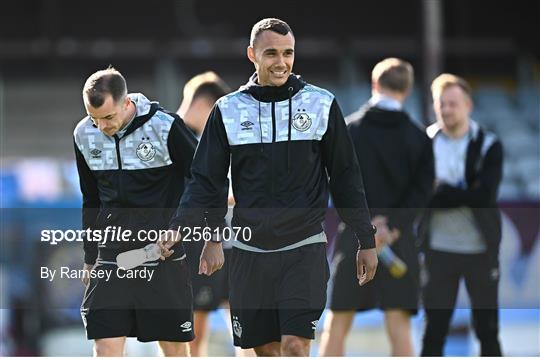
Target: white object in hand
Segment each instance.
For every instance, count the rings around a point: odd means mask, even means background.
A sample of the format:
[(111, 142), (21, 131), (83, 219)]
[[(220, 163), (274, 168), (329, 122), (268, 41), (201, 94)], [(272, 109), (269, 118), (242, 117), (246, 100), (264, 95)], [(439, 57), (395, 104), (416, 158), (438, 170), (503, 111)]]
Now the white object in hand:
[(150, 261), (154, 261), (160, 258), (161, 254), (161, 249), (156, 243), (152, 243), (145, 246), (145, 247), (138, 249), (130, 250), (119, 254), (116, 259), (118, 267), (122, 269), (127, 270), (131, 269)]

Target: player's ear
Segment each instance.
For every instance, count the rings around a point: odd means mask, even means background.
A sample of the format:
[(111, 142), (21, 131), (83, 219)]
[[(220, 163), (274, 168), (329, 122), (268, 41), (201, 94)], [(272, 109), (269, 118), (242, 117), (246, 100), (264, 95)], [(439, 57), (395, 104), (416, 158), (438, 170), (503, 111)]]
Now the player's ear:
[(252, 46), (248, 46), (247, 49), (247, 56), (249, 60), (253, 63), (256, 63), (255, 55), (255, 51), (253, 47)]

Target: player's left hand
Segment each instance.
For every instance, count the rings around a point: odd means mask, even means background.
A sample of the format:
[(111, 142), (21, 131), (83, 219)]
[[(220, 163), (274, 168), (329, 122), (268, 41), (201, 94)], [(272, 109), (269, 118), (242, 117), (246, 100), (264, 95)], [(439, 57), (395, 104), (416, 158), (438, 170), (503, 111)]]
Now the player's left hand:
[(198, 274), (204, 274), (208, 276), (212, 275), (217, 270), (221, 269), (224, 263), (224, 255), (221, 242), (206, 241), (201, 254), (200, 259), (199, 270)]
[(356, 259), (357, 263), (357, 277), (359, 281), (360, 287), (373, 279), (375, 275), (378, 263), (377, 253), (375, 248), (371, 248), (373, 249), (358, 250)]
[(172, 246), (181, 240), (180, 234), (176, 231), (172, 230), (168, 230), (162, 234), (157, 242), (157, 243), (161, 250), (161, 255), (159, 259), (164, 260), (173, 254), (175, 250), (171, 250)]

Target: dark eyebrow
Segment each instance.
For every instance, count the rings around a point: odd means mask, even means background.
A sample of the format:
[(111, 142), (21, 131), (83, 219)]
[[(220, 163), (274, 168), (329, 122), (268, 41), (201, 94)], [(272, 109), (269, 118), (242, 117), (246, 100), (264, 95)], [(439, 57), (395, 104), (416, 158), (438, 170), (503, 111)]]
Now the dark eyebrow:
[(97, 120), (98, 119), (109, 119), (116, 115), (116, 112), (114, 112), (112, 113), (107, 115), (100, 118), (97, 118), (93, 117), (89, 112), (88, 115), (89, 116), (92, 118)]
[[(274, 53), (278, 52), (278, 50), (274, 48), (268, 48), (263, 51), (263, 53), (267, 54), (270, 53)], [(292, 48), (288, 48), (282, 51), (285, 53), (289, 53), (287, 54), (294, 53), (294, 49)]]

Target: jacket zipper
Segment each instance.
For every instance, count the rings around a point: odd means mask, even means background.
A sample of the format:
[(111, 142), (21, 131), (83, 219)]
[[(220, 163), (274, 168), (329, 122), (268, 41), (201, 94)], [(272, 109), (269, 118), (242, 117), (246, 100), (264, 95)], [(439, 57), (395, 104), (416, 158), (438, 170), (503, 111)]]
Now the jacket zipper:
[[(273, 144), (271, 147), (271, 186), (272, 198), (274, 195), (275, 188), (274, 171), (274, 153), (275, 147)], [(276, 128), (275, 107), (275, 102), (273, 101), (271, 102), (272, 120), (272, 143), (274, 144), (276, 141)]]
[(275, 110), (275, 102), (271, 102), (272, 118), (272, 131), (273, 129), (272, 136), (272, 143), (275, 143), (276, 139), (276, 127)]
[(118, 165), (119, 174), (118, 177), (118, 182), (119, 198), (118, 198), (120, 202), (123, 202), (124, 192), (123, 193), (122, 176), (122, 161), (120, 153), (120, 138), (116, 135), (114, 135)]

